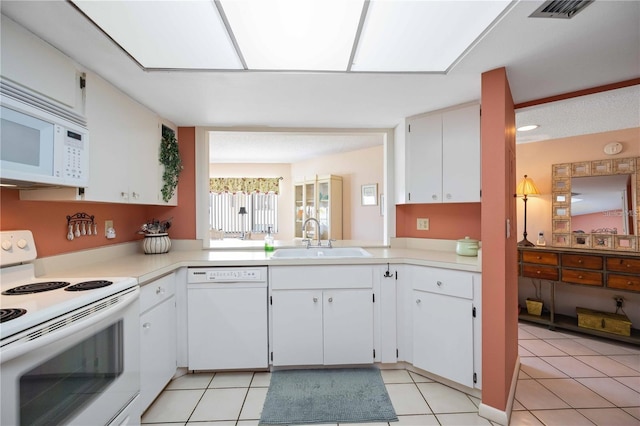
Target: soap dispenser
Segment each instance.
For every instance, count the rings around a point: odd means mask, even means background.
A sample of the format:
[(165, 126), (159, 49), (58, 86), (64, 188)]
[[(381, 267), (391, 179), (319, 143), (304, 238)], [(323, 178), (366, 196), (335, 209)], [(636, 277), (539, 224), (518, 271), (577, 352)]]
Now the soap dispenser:
[(273, 236), (271, 232), (271, 228), (269, 225), (267, 234), (265, 237), (265, 243), (264, 247), (266, 252), (272, 252), (274, 249), (274, 240)]

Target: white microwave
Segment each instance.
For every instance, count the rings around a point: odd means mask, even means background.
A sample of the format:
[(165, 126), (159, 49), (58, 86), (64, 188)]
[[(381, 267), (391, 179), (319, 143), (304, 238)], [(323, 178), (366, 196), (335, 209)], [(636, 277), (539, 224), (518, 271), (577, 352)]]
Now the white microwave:
[(8, 96), (2, 96), (0, 116), (0, 183), (4, 186), (16, 186), (20, 188), (35, 188), (41, 186), (58, 186), (87, 187), (89, 182), (89, 144), (87, 128), (32, 104), (26, 103)]

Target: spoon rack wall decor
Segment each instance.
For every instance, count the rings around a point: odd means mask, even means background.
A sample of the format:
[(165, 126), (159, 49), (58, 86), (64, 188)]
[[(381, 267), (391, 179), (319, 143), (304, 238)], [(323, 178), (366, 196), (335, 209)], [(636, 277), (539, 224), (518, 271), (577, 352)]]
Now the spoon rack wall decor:
[(67, 216), (67, 239), (71, 241), (82, 236), (97, 236), (97, 224), (95, 223), (94, 216), (79, 212), (71, 216)]

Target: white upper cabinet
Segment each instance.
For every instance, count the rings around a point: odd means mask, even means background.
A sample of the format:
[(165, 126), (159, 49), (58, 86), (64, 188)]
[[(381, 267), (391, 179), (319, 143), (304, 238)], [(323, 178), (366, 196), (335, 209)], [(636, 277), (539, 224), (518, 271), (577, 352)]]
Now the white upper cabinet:
[(442, 188), (443, 202), (479, 202), (481, 186), (480, 131), (480, 107), (478, 104), (443, 112), (442, 118), (442, 139), (443, 143), (442, 160)]
[(62, 53), (2, 14), (1, 29), (2, 48), (1, 53), (1, 73), (2, 77), (27, 88), (83, 116), (82, 91), (80, 84), (81, 71), (77, 70), (74, 62)]
[(405, 194), (397, 200), (405, 203), (455, 203), (480, 201), (480, 112), (478, 103), (408, 118), (406, 122), (405, 161)]
[(160, 194), (161, 182), (157, 175), (161, 166), (158, 159), (161, 139), (160, 121), (159, 117), (112, 86), (97, 75), (89, 74), (87, 78), (87, 117), (91, 140), (91, 149), (90, 184), (85, 193), (85, 200), (140, 204), (160, 204), (161, 199)]
[(442, 114), (435, 114), (419, 117), (408, 121), (408, 128), (406, 155), (406, 178), (407, 194), (406, 199), (408, 203), (442, 202), (442, 174), (443, 170), (442, 159)]

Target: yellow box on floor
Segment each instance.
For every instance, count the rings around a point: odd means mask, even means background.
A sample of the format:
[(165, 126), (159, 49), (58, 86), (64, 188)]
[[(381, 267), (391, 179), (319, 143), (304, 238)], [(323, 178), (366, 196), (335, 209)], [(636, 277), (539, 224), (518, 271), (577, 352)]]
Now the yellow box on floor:
[(602, 312), (585, 308), (577, 307), (576, 310), (578, 317), (578, 326), (580, 327), (626, 336), (630, 336), (631, 322), (626, 315)]

